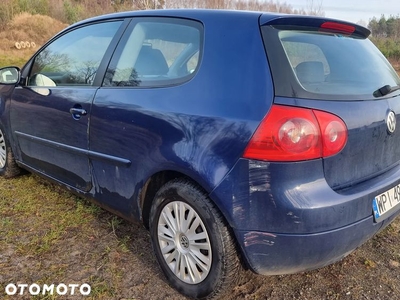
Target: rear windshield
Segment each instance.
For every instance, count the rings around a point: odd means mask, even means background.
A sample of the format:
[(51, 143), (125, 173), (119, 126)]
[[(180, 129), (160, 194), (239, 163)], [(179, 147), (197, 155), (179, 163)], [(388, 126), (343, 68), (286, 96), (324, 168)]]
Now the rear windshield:
[[(369, 39), (353, 36), (321, 32), (313, 30), (289, 30), (273, 28), (269, 26), (264, 26), (264, 40), (274, 77), (275, 87), (277, 96), (324, 99), (376, 99), (376, 91), (386, 86), (394, 87), (399, 86), (400, 80), (397, 74), (385, 58)], [(391, 93), (387, 96), (393, 96), (397, 93)]]

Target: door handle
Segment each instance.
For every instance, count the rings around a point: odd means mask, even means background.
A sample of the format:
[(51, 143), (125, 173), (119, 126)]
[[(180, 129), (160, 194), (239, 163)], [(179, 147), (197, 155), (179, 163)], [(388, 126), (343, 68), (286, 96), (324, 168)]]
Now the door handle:
[(71, 107), (70, 112), (72, 116), (75, 120), (78, 120), (82, 117), (80, 116), (84, 116), (87, 115), (87, 111), (85, 109), (79, 108), (72, 108)]

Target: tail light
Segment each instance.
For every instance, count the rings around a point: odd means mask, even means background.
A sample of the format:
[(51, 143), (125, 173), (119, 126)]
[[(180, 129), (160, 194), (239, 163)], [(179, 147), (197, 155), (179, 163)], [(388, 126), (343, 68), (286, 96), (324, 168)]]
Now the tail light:
[(346, 144), (347, 140), (347, 128), (343, 121), (335, 115), (326, 112), (310, 109), (277, 105), (273, 105), (269, 113), (259, 126), (245, 150), (243, 157), (253, 159), (271, 161), (297, 161), (308, 160), (331, 156), (340, 152)]

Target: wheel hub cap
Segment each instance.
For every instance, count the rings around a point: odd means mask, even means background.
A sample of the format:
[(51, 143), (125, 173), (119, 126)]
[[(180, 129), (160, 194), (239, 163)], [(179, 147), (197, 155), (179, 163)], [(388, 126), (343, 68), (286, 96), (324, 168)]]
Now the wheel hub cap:
[(169, 202), (162, 210), (158, 222), (158, 241), (160, 249), (166, 263), (175, 276), (184, 282), (190, 284), (197, 284), (203, 281), (209, 273), (212, 263), (212, 252), (210, 240), (207, 230), (199, 214), (187, 203), (180, 201)]
[(7, 154), (6, 149), (6, 145), (4, 136), (2, 131), (0, 129), (0, 168), (4, 168), (5, 167)]

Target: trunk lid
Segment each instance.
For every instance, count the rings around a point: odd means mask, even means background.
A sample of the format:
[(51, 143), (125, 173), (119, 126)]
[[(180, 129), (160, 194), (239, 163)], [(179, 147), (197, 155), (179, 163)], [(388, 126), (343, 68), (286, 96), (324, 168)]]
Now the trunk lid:
[(342, 189), (376, 176), (384, 172), (398, 164), (400, 160), (400, 131), (397, 127), (394, 120), (399, 120), (400, 108), (400, 96), (388, 100), (368, 101), (360, 101), (347, 103), (343, 103), (343, 107), (340, 111), (334, 108), (333, 112), (339, 115), (345, 122), (348, 128), (348, 139), (347, 144), (343, 150), (337, 155), (330, 157), (324, 159), (324, 171), (327, 182), (333, 189)]
[(368, 29), (349, 23), (321, 18), (297, 16), (285, 16), (274, 18), (264, 16), (260, 21), (263, 38), (274, 81), (275, 103), (317, 109), (334, 114), (341, 118), (347, 126), (348, 132), (347, 144), (340, 153), (330, 157), (323, 157), (323, 163), (326, 180), (331, 187), (338, 191), (383, 173), (400, 162), (400, 129), (395, 127), (399, 120), (400, 110), (400, 79), (390, 64), (368, 38), (369, 33)]

